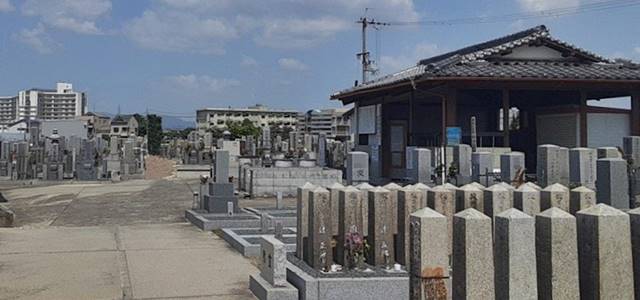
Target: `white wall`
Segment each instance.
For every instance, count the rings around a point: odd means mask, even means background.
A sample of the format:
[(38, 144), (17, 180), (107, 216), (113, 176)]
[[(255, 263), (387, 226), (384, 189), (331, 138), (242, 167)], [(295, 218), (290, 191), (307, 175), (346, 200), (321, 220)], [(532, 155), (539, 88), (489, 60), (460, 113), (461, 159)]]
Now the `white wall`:
[(588, 113), (587, 118), (588, 146), (593, 148), (597, 147), (612, 146), (617, 146), (622, 147), (622, 137), (630, 135), (630, 126), (629, 115), (625, 114), (603, 113)]

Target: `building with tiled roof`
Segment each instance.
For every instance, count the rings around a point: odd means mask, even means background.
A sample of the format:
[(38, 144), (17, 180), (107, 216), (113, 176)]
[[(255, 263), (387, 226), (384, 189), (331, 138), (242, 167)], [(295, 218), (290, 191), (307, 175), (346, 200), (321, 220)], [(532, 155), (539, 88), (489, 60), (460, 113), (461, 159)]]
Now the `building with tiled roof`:
[[(611, 60), (552, 36), (546, 26), (538, 26), (523, 31), (422, 60), (405, 69), (332, 94), (331, 98), (347, 104), (353, 103), (355, 108), (353, 126), (358, 150), (370, 152), (373, 172), (381, 178), (404, 178), (407, 174), (407, 146), (438, 147), (456, 142), (447, 139), (447, 128), (459, 128), (461, 143), (470, 144), (470, 119), (475, 116), (479, 147), (502, 147), (526, 153), (528, 170), (535, 170), (536, 145), (550, 143), (568, 147), (620, 146), (624, 135), (640, 135), (640, 65), (625, 60)], [(619, 97), (630, 97), (631, 109), (601, 108), (587, 105), (587, 100), (598, 100)]]

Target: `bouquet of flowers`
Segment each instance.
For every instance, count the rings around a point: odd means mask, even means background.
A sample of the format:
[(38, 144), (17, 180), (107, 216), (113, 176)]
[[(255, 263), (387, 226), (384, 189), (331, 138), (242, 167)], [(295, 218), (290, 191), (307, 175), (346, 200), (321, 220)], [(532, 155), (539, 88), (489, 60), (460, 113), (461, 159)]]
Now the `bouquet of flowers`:
[(346, 234), (345, 239), (345, 250), (347, 251), (347, 255), (348, 259), (346, 263), (348, 269), (352, 269), (355, 267), (362, 269), (364, 268), (365, 253), (369, 250), (369, 246), (364, 238), (356, 231), (353, 231)]

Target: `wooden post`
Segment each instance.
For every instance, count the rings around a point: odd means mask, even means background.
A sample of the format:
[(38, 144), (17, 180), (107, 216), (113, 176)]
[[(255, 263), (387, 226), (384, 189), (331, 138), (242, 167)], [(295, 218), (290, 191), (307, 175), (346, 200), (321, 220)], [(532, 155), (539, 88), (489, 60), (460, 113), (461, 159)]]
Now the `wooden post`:
[(510, 147), (510, 133), (509, 118), (510, 102), (510, 98), (509, 91), (505, 89), (505, 90), (502, 91), (502, 102), (503, 120), (502, 125), (503, 123), (503, 147)]
[(637, 91), (632, 94), (631, 99), (631, 106), (630, 127), (630, 131), (631, 135), (635, 136), (639, 136), (640, 134), (640, 91)]
[(579, 111), (580, 115), (580, 146), (583, 147), (588, 147), (588, 142), (587, 119), (587, 97), (586, 92), (582, 91), (580, 93), (580, 107)]

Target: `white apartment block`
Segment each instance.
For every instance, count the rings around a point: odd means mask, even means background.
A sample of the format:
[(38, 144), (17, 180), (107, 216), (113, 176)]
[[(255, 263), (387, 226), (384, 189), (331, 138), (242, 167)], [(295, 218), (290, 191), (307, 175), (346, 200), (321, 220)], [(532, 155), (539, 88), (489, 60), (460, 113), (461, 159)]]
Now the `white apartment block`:
[(270, 109), (262, 105), (256, 105), (246, 108), (206, 108), (197, 110), (197, 116), (196, 121), (199, 134), (203, 134), (210, 129), (215, 128), (223, 129), (227, 127), (227, 122), (241, 122), (248, 118), (256, 127), (277, 126), (282, 126), (295, 128), (298, 120), (298, 112), (294, 110), (280, 110)]
[(0, 97), (0, 124), (4, 126), (9, 123), (26, 118), (44, 120), (64, 120), (73, 119), (82, 115), (86, 112), (87, 102), (86, 93), (74, 91), (71, 83), (58, 82), (55, 89), (32, 89), (19, 91), (17, 96), (9, 97)]

